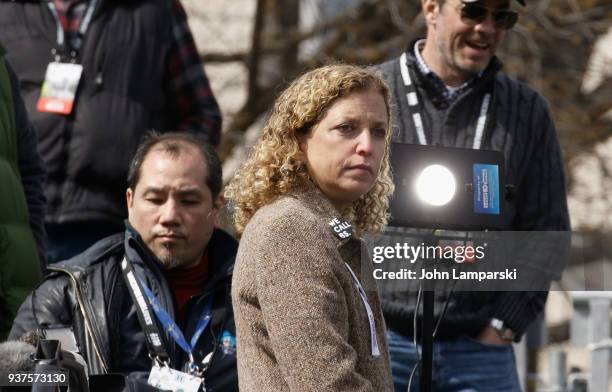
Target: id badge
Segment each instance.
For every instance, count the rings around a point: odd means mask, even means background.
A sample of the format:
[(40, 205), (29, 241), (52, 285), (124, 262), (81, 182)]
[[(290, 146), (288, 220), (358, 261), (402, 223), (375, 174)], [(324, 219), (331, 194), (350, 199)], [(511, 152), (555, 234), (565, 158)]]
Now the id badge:
[(148, 384), (154, 387), (165, 390), (187, 392), (197, 392), (202, 384), (202, 379), (193, 375), (172, 369), (167, 366), (159, 366), (158, 364), (154, 364), (150, 373), (148, 380)]
[(41, 90), (41, 94), (37, 103), (37, 111), (44, 112), (66, 115), (71, 114), (74, 104), (76, 93), (83, 70), (82, 64), (55, 62), (50, 62), (47, 68), (44, 81)]

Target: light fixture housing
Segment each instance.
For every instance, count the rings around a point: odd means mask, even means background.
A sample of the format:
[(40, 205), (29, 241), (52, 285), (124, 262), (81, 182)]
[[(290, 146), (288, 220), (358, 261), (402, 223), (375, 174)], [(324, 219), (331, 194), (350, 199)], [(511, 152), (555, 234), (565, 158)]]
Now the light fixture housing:
[(470, 230), (495, 229), (506, 227), (507, 192), (504, 175), (504, 158), (502, 152), (494, 151), (394, 143), (391, 152), (391, 160), (395, 190), (390, 202), (391, 216), (390, 225), (394, 226)]

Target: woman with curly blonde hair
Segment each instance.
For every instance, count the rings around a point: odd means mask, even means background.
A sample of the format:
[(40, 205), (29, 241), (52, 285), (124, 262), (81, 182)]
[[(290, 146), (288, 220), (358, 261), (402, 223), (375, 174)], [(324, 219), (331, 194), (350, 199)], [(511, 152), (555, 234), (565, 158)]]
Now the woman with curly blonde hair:
[(235, 227), (242, 236), (232, 282), (232, 297), (237, 327), (239, 384), (242, 391), (312, 390), (321, 391), (389, 391), (393, 389), (382, 313), (372, 277), (372, 267), (360, 239), (362, 231), (378, 231), (386, 224), (388, 199), (394, 190), (389, 171), (390, 119), (388, 87), (378, 74), (360, 67), (348, 65), (330, 65), (308, 72), (297, 79), (279, 96), (261, 136), (246, 162), (226, 189), (225, 195), (233, 207)]

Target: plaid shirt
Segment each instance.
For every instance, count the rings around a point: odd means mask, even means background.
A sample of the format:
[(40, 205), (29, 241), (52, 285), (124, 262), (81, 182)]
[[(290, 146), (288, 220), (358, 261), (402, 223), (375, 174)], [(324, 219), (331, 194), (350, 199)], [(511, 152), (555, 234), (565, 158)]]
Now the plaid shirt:
[(421, 39), (416, 42), (414, 46), (414, 52), (420, 72), (431, 80), (438, 90), (446, 99), (449, 105), (450, 104), (455, 101), (477, 78), (476, 76), (465, 82), (460, 87), (455, 87), (447, 86), (440, 77), (433, 72), (428, 66), (423, 58), (422, 59), (421, 50), (425, 43), (425, 39)]
[[(173, 14), (171, 14), (173, 38), (167, 55), (166, 72), (164, 83), (171, 121), (170, 125), (173, 130), (187, 130), (206, 135), (209, 141), (215, 146), (219, 145), (221, 134), (221, 115), (215, 98), (211, 89), (187, 22), (187, 16), (179, 0), (173, 0)], [(74, 45), (79, 39), (79, 29), (88, 4), (88, 0), (53, 0), (64, 30), (66, 42), (70, 45)]]

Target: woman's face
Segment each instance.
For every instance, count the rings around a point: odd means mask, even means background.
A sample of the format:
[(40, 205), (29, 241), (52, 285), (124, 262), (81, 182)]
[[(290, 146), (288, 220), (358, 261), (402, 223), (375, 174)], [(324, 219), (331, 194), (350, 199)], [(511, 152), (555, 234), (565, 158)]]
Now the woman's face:
[(388, 130), (387, 108), (382, 94), (373, 89), (354, 92), (347, 96), (336, 100), (328, 109), (325, 117), (300, 139), (300, 147), (304, 154), (309, 176), (331, 201), (337, 209), (341, 211), (370, 190), (377, 179), (385, 149), (386, 134)]

